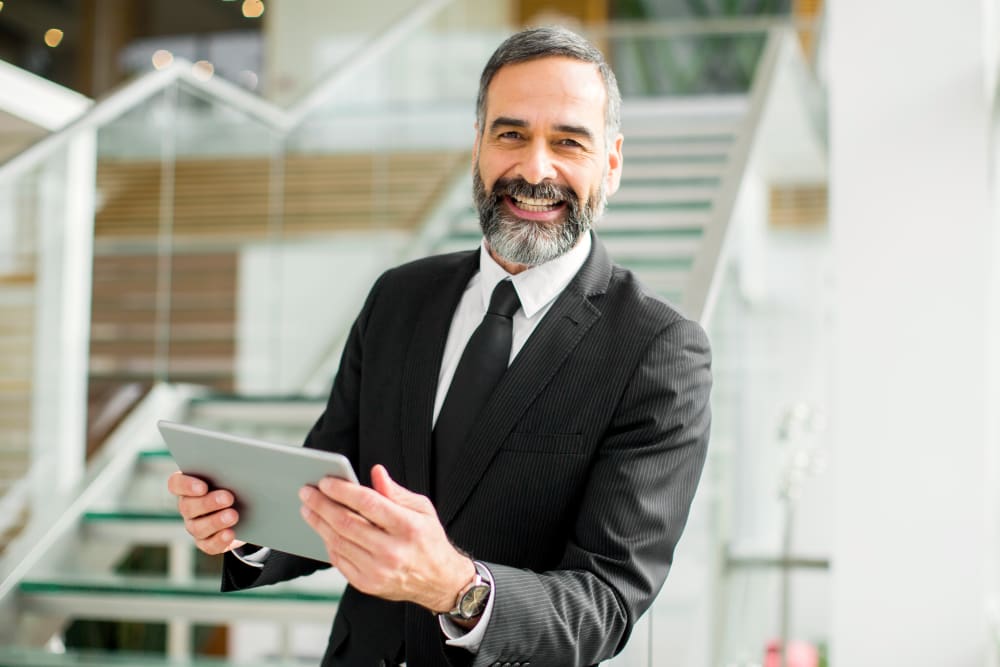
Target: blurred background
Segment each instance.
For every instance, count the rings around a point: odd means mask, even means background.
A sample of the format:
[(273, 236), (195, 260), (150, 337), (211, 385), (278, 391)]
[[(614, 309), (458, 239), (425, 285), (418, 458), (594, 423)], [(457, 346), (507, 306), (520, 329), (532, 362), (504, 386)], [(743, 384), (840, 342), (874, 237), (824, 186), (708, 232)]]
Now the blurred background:
[(561, 24), (585, 34), (606, 53), (622, 88), (625, 167), (622, 185), (597, 229), (613, 258), (708, 329), (714, 348), (713, 431), (708, 464), (670, 578), (614, 665), (695, 667), (921, 665), (997, 665), (1000, 468), (1000, 236), (995, 203), (1000, 2), (813, 0), (370, 0), (5, 0), (0, 3), (0, 665), (304, 665), (318, 662), (344, 582), (333, 572), (247, 594), (217, 595), (219, 560), (195, 554), (164, 487), (172, 468), (154, 424), (170, 418), (298, 446), (323, 407), (344, 338), (373, 280), (389, 266), (423, 255), (475, 247), (479, 239), (469, 171), (478, 73), (502, 39), (524, 25)]

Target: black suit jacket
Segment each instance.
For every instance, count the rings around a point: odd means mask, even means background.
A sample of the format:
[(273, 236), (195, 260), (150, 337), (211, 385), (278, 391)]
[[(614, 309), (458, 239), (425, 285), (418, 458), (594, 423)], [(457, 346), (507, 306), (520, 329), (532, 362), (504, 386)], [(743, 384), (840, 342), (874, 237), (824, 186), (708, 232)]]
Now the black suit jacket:
[[(477, 655), (446, 646), (435, 616), (415, 605), (382, 601), (348, 588), (340, 605), (323, 665), (373, 665), (404, 658), (409, 667), (446, 664), (592, 665), (618, 652), (664, 582), (703, 466), (709, 433), (710, 352), (705, 333), (659, 298), (646, 292), (631, 272), (613, 265), (596, 236), (590, 257), (535, 330), (506, 372), (469, 436), (463, 474), (443, 482), (433, 501), (453, 543), (489, 567), (495, 580), (494, 611)], [(375, 284), (349, 336), (325, 412), (308, 435), (306, 445), (346, 453), (366, 484), (373, 464), (385, 464), (392, 477), (417, 493), (430, 495), (432, 414), (440, 362), (453, 313), (478, 264), (478, 251), (426, 258), (385, 272)], [(316, 570), (321, 563), (277, 552), (262, 570), (250, 568), (227, 554), (223, 582), (225, 590), (276, 582)]]

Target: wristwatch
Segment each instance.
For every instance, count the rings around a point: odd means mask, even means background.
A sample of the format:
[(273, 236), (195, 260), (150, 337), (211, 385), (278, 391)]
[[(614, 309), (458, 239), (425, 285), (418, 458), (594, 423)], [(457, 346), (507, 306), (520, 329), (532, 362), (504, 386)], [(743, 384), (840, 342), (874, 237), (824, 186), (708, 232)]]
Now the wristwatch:
[(478, 569), (472, 581), (462, 589), (458, 596), (455, 607), (446, 614), (450, 617), (465, 620), (476, 618), (484, 612), (492, 590), (492, 584), (480, 575)]

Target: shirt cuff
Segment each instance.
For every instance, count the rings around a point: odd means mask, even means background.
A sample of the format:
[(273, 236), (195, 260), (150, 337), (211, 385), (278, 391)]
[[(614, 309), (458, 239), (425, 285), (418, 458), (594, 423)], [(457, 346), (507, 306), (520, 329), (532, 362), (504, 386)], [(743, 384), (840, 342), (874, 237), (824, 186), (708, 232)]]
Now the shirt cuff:
[(260, 547), (256, 545), (246, 544), (232, 551), (232, 553), (235, 557), (245, 564), (259, 569), (263, 568), (266, 560), (271, 553), (271, 549), (267, 547)]
[(446, 637), (446, 645), (463, 648), (472, 653), (477, 653), (481, 644), (491, 617), (497, 592), (491, 572), (484, 564), (478, 561), (474, 561), (477, 572), (482, 579), (490, 584), (492, 590), (486, 606), (476, 626), (471, 631), (461, 627), (450, 620), (445, 613), (438, 616), (440, 626), (443, 633)]

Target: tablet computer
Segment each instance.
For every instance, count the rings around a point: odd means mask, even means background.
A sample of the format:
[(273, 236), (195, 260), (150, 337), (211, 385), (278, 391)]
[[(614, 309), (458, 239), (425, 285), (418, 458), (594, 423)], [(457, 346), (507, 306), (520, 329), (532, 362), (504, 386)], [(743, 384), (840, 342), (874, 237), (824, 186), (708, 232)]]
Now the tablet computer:
[(298, 493), (303, 485), (316, 485), (324, 476), (333, 476), (357, 483), (357, 477), (348, 459), (343, 455), (315, 449), (278, 444), (168, 421), (160, 420), (158, 427), (173, 458), (183, 473), (203, 479), (214, 489), (226, 489), (234, 493), (239, 519), (233, 531), (240, 540), (323, 561), (329, 561), (323, 541), (301, 516)]

